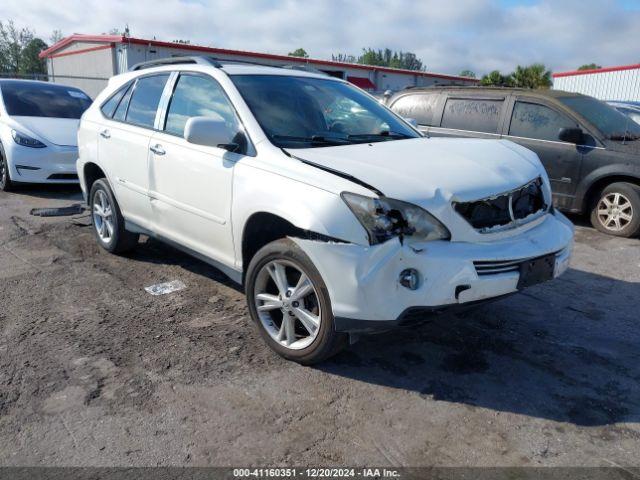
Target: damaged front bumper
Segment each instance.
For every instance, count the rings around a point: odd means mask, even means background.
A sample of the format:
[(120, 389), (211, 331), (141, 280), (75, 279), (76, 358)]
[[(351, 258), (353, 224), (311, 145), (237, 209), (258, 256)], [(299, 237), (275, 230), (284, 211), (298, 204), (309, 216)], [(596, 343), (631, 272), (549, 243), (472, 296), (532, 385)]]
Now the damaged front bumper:
[[(340, 331), (359, 332), (381, 330), (411, 321), (429, 311), (438, 311), (446, 308), (467, 306), (518, 292), (521, 273), (520, 266), (524, 261), (545, 256), (553, 262), (551, 276), (555, 278), (567, 270), (573, 247), (573, 225), (560, 213), (548, 214), (540, 224), (520, 234), (505, 239), (481, 243), (438, 241), (412, 244), (408, 239), (402, 244), (397, 238), (376, 246), (364, 246), (348, 243), (324, 242), (298, 238), (293, 239), (311, 259), (321, 274), (328, 289), (336, 322), (336, 329)], [(419, 280), (416, 289), (407, 288), (400, 283), (400, 273), (413, 268), (418, 274)]]

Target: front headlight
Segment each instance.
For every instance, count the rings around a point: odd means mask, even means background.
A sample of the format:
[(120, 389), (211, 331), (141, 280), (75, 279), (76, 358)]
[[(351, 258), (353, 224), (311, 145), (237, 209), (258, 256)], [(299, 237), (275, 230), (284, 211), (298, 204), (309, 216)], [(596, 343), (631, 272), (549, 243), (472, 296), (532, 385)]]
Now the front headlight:
[(14, 140), (17, 144), (27, 147), (36, 148), (43, 148), (47, 146), (44, 143), (38, 140), (19, 132), (13, 129), (11, 132)]
[(429, 213), (420, 207), (406, 202), (385, 197), (374, 198), (348, 192), (344, 192), (340, 195), (368, 233), (371, 245), (382, 243), (397, 236), (402, 241), (405, 236), (409, 236), (418, 241), (430, 241), (450, 238), (450, 232), (443, 224)]

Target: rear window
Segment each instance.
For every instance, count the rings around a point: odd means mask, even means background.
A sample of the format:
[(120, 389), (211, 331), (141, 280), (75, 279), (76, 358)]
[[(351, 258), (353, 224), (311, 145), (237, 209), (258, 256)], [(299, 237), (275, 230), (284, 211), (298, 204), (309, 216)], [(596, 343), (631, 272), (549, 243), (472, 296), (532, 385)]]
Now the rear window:
[(53, 84), (22, 81), (5, 81), (0, 84), (0, 88), (6, 109), (9, 115), (14, 116), (41, 117), (62, 118), (79, 119), (84, 112), (91, 104), (91, 99), (83, 92), (76, 88)]
[(433, 125), (433, 117), (439, 95), (438, 93), (422, 93), (418, 94), (402, 95), (390, 108), (402, 117), (414, 119), (420, 125)]
[(129, 104), (126, 117), (126, 122), (145, 127), (153, 128), (157, 109), (164, 87), (170, 74), (163, 74), (144, 77), (139, 78), (133, 90)]
[(504, 102), (503, 100), (483, 99), (463, 99), (449, 98), (446, 102), (441, 125), (444, 128), (490, 133), (498, 133), (498, 123)]

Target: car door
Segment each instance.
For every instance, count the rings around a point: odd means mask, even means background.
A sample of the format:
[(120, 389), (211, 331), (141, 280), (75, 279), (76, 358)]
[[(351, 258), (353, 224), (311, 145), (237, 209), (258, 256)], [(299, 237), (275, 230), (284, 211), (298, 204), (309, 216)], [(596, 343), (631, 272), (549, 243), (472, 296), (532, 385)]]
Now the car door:
[(500, 139), (505, 116), (507, 94), (468, 95), (450, 94), (444, 100), (444, 105), (440, 113), (441, 117), (434, 120), (434, 126), (428, 129), (428, 135), (433, 136), (460, 137)]
[(553, 193), (554, 203), (558, 208), (570, 208), (573, 203), (577, 185), (580, 179), (580, 173), (583, 156), (581, 150), (581, 146), (559, 140), (558, 136), (560, 128), (575, 128), (580, 126), (576, 120), (550, 103), (536, 98), (524, 96), (515, 96), (509, 123), (505, 130), (505, 137), (537, 153), (547, 172), (550, 179)]
[(113, 107), (112, 98), (103, 105), (103, 112), (108, 118), (100, 132), (98, 143), (98, 155), (101, 163), (107, 166), (108, 174), (122, 213), (127, 220), (146, 228), (150, 225), (151, 213), (148, 197), (148, 175), (149, 143), (155, 123), (158, 105), (169, 74), (157, 74), (141, 77), (131, 83), (113, 111), (104, 109)]
[(244, 155), (216, 147), (198, 145), (187, 142), (183, 136), (185, 125), (189, 117), (202, 116), (222, 117), (230, 127), (240, 130), (240, 123), (230, 101), (217, 81), (209, 75), (198, 73), (182, 72), (175, 80), (175, 85), (167, 104), (165, 117), (159, 130), (152, 136), (150, 146), (151, 152), (149, 173), (150, 203), (153, 214), (154, 229), (158, 234), (194, 251), (228, 265), (234, 264), (234, 253), (230, 217), (234, 166)]

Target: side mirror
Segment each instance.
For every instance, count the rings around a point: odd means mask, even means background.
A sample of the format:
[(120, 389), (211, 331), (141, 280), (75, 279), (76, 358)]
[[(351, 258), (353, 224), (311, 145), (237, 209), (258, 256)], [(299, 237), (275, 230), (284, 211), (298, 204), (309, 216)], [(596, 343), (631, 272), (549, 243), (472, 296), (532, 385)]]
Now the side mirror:
[(199, 117), (192, 117), (187, 120), (184, 131), (184, 138), (187, 142), (200, 145), (223, 148), (232, 151), (238, 150), (239, 145), (235, 142), (238, 132), (229, 128), (227, 124), (221, 116), (217, 116)]
[(560, 128), (558, 135), (559, 140), (562, 141), (575, 144), (579, 144), (583, 142), (583, 132), (581, 128)]
[(404, 120), (415, 128), (418, 128), (418, 122), (413, 118), (409, 118), (403, 117)]

